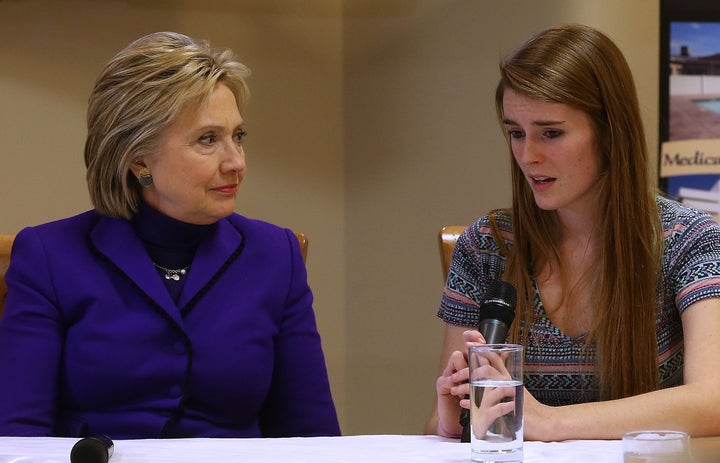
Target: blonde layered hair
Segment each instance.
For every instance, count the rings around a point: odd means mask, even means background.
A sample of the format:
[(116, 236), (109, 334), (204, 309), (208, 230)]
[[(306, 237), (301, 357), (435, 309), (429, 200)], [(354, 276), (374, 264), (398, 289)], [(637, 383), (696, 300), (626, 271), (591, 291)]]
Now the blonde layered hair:
[[(657, 356), (656, 317), (662, 230), (654, 193), (649, 184), (648, 155), (635, 87), (630, 69), (621, 52), (607, 36), (592, 28), (579, 25), (563, 25), (548, 29), (535, 36), (500, 65), (501, 78), (496, 91), (496, 110), (501, 124), (503, 120), (503, 96), (506, 88), (536, 100), (565, 104), (586, 112), (591, 118), (602, 157), (601, 192), (597, 201), (601, 250), (594, 265), (595, 273), (590, 279), (593, 320), (588, 342), (597, 346), (596, 366), (600, 376), (601, 396), (606, 399), (626, 397), (659, 388)], [(514, 342), (529, 342), (527, 329), (520, 335), (520, 320), (529, 328), (534, 318), (532, 304), (534, 293), (531, 277), (551, 260), (559, 261), (557, 247), (560, 236), (560, 228), (556, 211), (542, 211), (535, 203), (532, 192), (518, 164), (512, 160), (513, 204), (512, 208), (514, 244), (511, 250), (506, 250), (508, 258), (505, 277), (518, 288), (518, 320), (510, 330)]]
[(230, 49), (213, 49), (207, 41), (198, 41), (188, 36), (172, 32), (158, 32), (140, 38), (115, 55), (107, 64), (97, 79), (89, 101), (87, 120), (88, 131), (84, 153), (87, 170), (86, 176), (91, 200), (98, 213), (111, 217), (130, 219), (137, 208), (141, 193), (137, 179), (131, 173), (130, 166), (136, 158), (154, 155), (160, 134), (180, 116), (187, 108), (205, 103), (218, 82), (227, 85), (234, 94), (239, 110), (243, 107), (249, 95), (245, 80), (250, 71), (237, 60)]

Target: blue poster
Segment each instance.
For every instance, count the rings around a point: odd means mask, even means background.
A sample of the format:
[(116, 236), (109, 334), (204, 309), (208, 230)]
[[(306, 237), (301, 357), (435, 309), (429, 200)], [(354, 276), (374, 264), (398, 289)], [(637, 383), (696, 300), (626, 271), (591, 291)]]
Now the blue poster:
[(669, 132), (666, 140), (661, 142), (659, 173), (667, 194), (687, 204), (720, 216), (720, 22), (672, 21), (669, 25), (669, 50), (667, 64), (668, 112), (667, 116)]

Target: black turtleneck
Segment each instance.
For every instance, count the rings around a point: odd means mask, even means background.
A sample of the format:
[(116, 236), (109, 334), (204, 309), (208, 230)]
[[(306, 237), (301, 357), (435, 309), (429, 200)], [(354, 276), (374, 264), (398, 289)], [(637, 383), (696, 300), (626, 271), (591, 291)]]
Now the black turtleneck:
[[(206, 225), (191, 224), (174, 219), (154, 209), (145, 202), (140, 202), (138, 211), (133, 217), (131, 222), (134, 229), (143, 243), (154, 264), (168, 269), (179, 270), (187, 267), (187, 273), (192, 270), (191, 266), (195, 252), (200, 242), (217, 227), (217, 223)], [(187, 276), (183, 275), (177, 281), (165, 278), (166, 271), (158, 268), (158, 272), (176, 303)]]

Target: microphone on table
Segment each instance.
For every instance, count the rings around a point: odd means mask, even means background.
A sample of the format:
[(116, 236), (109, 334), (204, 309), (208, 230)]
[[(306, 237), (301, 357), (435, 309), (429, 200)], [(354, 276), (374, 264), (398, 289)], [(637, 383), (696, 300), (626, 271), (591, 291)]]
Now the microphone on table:
[[(496, 344), (505, 342), (509, 328), (515, 316), (515, 309), (517, 300), (516, 289), (512, 284), (499, 280), (495, 280), (488, 285), (483, 302), (479, 310), (480, 321), (478, 330), (483, 336), (487, 344)], [(461, 409), (460, 423), (463, 428), (461, 436), (461, 442), (470, 442), (470, 414), (469, 409)]]
[(71, 463), (107, 463), (114, 452), (114, 445), (112, 440), (106, 436), (98, 437), (86, 437), (79, 440), (72, 448), (70, 455), (70, 459)]

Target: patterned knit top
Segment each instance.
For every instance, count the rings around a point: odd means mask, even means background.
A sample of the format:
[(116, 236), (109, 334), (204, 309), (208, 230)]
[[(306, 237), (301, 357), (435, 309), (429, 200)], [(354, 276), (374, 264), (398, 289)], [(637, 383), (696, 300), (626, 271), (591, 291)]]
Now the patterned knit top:
[[(664, 236), (664, 249), (662, 261), (663, 293), (657, 319), (658, 362), (661, 388), (683, 384), (683, 334), (680, 314), (693, 303), (703, 299), (720, 296), (720, 227), (711, 216), (658, 196), (657, 201), (660, 211)], [(599, 382), (595, 372), (595, 345), (586, 345), (587, 333), (571, 339), (556, 327), (545, 314), (536, 281), (532, 281), (535, 288), (533, 307), (535, 312), (525, 356), (525, 386), (540, 402), (550, 405), (563, 405), (600, 400)], [(484, 216), (469, 227), (458, 239), (440, 306), (438, 316), (448, 323), (462, 326), (477, 327), (479, 323), (479, 310), (485, 290), (490, 281), (501, 279), (505, 266), (505, 261), (492, 234), (488, 216)], [(512, 224), (509, 213), (501, 213), (495, 221), (508, 248), (513, 244)]]

